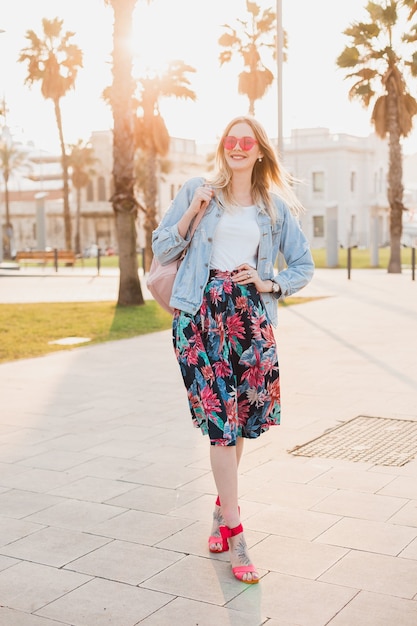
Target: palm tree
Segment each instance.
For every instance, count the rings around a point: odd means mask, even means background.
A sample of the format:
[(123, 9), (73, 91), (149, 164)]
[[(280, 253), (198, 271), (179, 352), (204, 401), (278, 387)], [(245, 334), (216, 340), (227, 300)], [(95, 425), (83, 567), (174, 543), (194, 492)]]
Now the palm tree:
[(110, 101), (113, 114), (113, 172), (114, 192), (111, 200), (115, 216), (118, 244), (120, 276), (119, 284), (118, 305), (123, 306), (145, 304), (138, 275), (136, 223), (138, 206), (134, 192), (134, 156), (135, 152), (134, 137), (134, 117), (133, 104), (134, 82), (132, 76), (132, 53), (127, 43), (131, 37), (133, 13), (137, 0), (105, 0), (106, 4), (112, 7), (114, 14), (113, 47), (113, 83), (106, 93), (105, 99)]
[[(276, 15), (270, 8), (266, 9), (261, 13), (261, 7), (254, 2), (247, 0), (246, 5), (247, 10), (250, 15), (249, 20), (238, 19), (240, 33), (227, 23), (222, 26), (227, 30), (218, 40), (219, 45), (225, 48), (219, 55), (220, 65), (231, 61), (235, 51), (242, 56), (244, 69), (239, 75), (238, 88), (239, 94), (248, 96), (249, 102), (249, 115), (255, 115), (255, 101), (263, 98), (274, 79), (273, 72), (263, 64), (260, 52), (261, 48), (270, 49), (274, 59), (276, 55)], [(284, 33), (283, 49), (287, 49), (285, 32)]]
[[(359, 99), (366, 108), (374, 102), (371, 119), (377, 135), (382, 138), (389, 137), (388, 197), (390, 209), (390, 256), (387, 273), (401, 273), (401, 247), (403, 204), (403, 186), (402, 151), (401, 138), (407, 136), (411, 130), (413, 118), (417, 111), (417, 102), (407, 89), (406, 76), (417, 76), (417, 55), (414, 51), (415, 47), (411, 47), (409, 60), (404, 55), (409, 41), (400, 22), (401, 7), (411, 3), (394, 0), (388, 0), (379, 2), (368, 2), (366, 9), (369, 15), (369, 22), (355, 22), (343, 32), (351, 39), (351, 45), (345, 47), (336, 62), (339, 68), (353, 70), (345, 77), (355, 81), (349, 92), (349, 99)], [(398, 39), (393, 42), (396, 34)]]
[(63, 179), (63, 206), (66, 249), (72, 250), (71, 217), (69, 203), (69, 191), (68, 160), (64, 140), (60, 102), (67, 92), (74, 87), (78, 71), (82, 66), (82, 51), (70, 41), (75, 34), (69, 31), (62, 32), (63, 20), (56, 18), (49, 20), (45, 18), (42, 20), (43, 32), (43, 38), (39, 37), (33, 30), (28, 30), (25, 35), (30, 44), (21, 51), (18, 61), (27, 63), (28, 74), (24, 82), (31, 85), (39, 81), (41, 85), (41, 92), (44, 98), (52, 100), (58, 129), (61, 152)]
[(196, 95), (189, 87), (190, 82), (186, 76), (187, 72), (192, 72), (196, 70), (182, 61), (177, 60), (170, 63), (167, 70), (163, 75), (139, 79), (140, 93), (138, 100), (138, 106), (142, 111), (142, 115), (136, 117), (135, 124), (135, 144), (145, 156), (145, 173), (143, 190), (145, 209), (145, 271), (149, 271), (152, 255), (152, 232), (157, 226), (157, 176), (158, 160), (168, 153), (170, 141), (169, 134), (164, 121), (159, 111), (159, 103), (162, 98), (167, 97), (183, 98), (195, 101)]
[(80, 139), (77, 143), (69, 146), (68, 164), (71, 171), (71, 180), (73, 185), (76, 190), (76, 224), (74, 246), (76, 254), (81, 254), (81, 249), (80, 223), (81, 211), (81, 189), (87, 186), (92, 177), (97, 173), (93, 166), (98, 160), (94, 155), (94, 150), (91, 145), (84, 142)]
[(27, 154), (20, 145), (14, 142), (8, 128), (4, 125), (0, 137), (0, 169), (4, 182), (4, 192), (6, 215), (4, 251), (4, 258), (8, 259), (12, 259), (12, 249), (13, 229), (10, 217), (9, 186), (10, 176), (15, 172), (21, 171), (29, 167), (29, 163), (27, 158)]

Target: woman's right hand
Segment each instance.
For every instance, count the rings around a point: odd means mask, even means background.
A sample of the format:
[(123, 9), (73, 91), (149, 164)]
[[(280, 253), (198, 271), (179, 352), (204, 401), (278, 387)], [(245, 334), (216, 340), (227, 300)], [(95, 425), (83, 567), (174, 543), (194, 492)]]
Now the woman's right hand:
[(189, 208), (191, 212), (196, 216), (201, 210), (205, 210), (212, 198), (214, 194), (213, 190), (210, 186), (202, 185), (204, 186), (197, 187), (195, 191)]

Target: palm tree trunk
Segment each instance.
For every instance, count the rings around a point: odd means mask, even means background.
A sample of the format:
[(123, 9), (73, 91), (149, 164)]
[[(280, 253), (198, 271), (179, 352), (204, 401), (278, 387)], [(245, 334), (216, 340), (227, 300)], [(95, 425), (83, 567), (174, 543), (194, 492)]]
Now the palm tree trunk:
[(149, 271), (153, 254), (152, 251), (152, 234), (158, 224), (156, 215), (157, 211), (156, 207), (157, 189), (157, 176), (156, 172), (157, 164), (156, 152), (154, 150), (147, 153), (147, 157), (145, 166), (146, 170), (146, 184), (144, 192), (144, 196), (146, 211), (144, 223), (145, 237), (145, 266), (144, 271), (148, 272)]
[(75, 243), (75, 250), (76, 254), (81, 254), (81, 248), (80, 229), (80, 225), (81, 203), (81, 188), (77, 188), (76, 193), (76, 224)]
[(114, 125), (113, 132), (113, 168), (114, 190), (112, 201), (115, 218), (118, 243), (120, 276), (118, 300), (118, 306), (143, 305), (144, 301), (139, 280), (136, 244), (136, 230), (137, 204), (134, 194), (134, 123), (133, 104), (132, 55), (126, 43), (132, 31), (132, 16), (136, 0), (123, 0), (123, 2), (112, 2), (114, 13), (113, 52), (113, 82), (111, 92), (111, 99)]
[(55, 115), (58, 128), (61, 151), (61, 156), (63, 179), (63, 212), (64, 218), (65, 240), (66, 250), (72, 250), (72, 228), (69, 201), (69, 187), (68, 164), (68, 158), (66, 152), (64, 140), (61, 113), (59, 104), (59, 100), (54, 100)]
[(390, 206), (390, 257), (388, 267), (388, 273), (401, 273), (401, 248), (403, 203), (403, 189), (402, 178), (403, 174), (402, 161), (402, 153), (400, 137), (400, 128), (398, 118), (398, 108), (396, 86), (393, 78), (389, 78), (387, 82), (387, 111), (389, 134), (389, 162), (388, 185), (388, 198)]
[[(8, 181), (9, 177), (7, 173), (4, 176), (5, 189), (4, 193), (6, 214), (5, 233), (4, 258), (9, 261), (12, 257), (11, 245), (12, 241), (12, 235), (13, 231), (12, 226), (10, 220), (10, 207), (9, 198)], [(4, 236), (1, 232), (0, 236)]]

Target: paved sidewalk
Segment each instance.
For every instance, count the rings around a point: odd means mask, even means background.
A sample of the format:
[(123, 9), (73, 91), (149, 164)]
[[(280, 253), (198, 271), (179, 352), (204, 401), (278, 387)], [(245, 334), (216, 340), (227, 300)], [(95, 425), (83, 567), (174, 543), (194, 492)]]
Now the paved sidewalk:
[[(281, 626), (415, 626), (417, 622), (417, 458), (398, 466), (328, 457), (320, 443), (336, 428), (360, 416), (393, 419), (377, 438), (382, 450), (396, 446), (396, 425), (417, 426), (417, 286), (408, 271), (394, 276), (382, 271), (354, 270), (350, 281), (343, 270), (317, 270), (312, 283), (299, 294), (325, 297), (300, 305), (280, 308), (280, 324), (277, 333), (281, 368), (283, 424), (247, 445), (240, 473), (241, 512), (251, 555), (263, 578), (258, 586), (247, 586), (233, 579), (226, 554), (210, 555), (206, 549), (216, 491), (209, 467), (207, 439), (191, 427), (184, 389), (172, 350), (169, 331), (0, 365), (0, 624), (6, 626)], [(115, 299), (118, 277), (0, 277), (0, 302), (51, 299)], [(317, 438), (317, 454), (311, 457), (294, 455), (288, 451)], [(371, 436), (361, 446), (344, 441), (347, 456), (354, 449), (366, 456)], [(411, 440), (407, 454), (417, 456), (417, 445)]]

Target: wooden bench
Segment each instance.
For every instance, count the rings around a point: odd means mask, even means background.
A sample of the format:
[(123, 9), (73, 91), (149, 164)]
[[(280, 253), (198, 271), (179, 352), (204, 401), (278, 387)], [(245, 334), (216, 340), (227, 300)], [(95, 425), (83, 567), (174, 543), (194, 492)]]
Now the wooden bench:
[(74, 265), (77, 257), (73, 251), (65, 250), (58, 250), (49, 250), (45, 251), (41, 250), (19, 251), (16, 254), (15, 260), (18, 262), (29, 263), (31, 262), (45, 265), (49, 262), (53, 262), (57, 268), (58, 261), (63, 261), (66, 265)]

